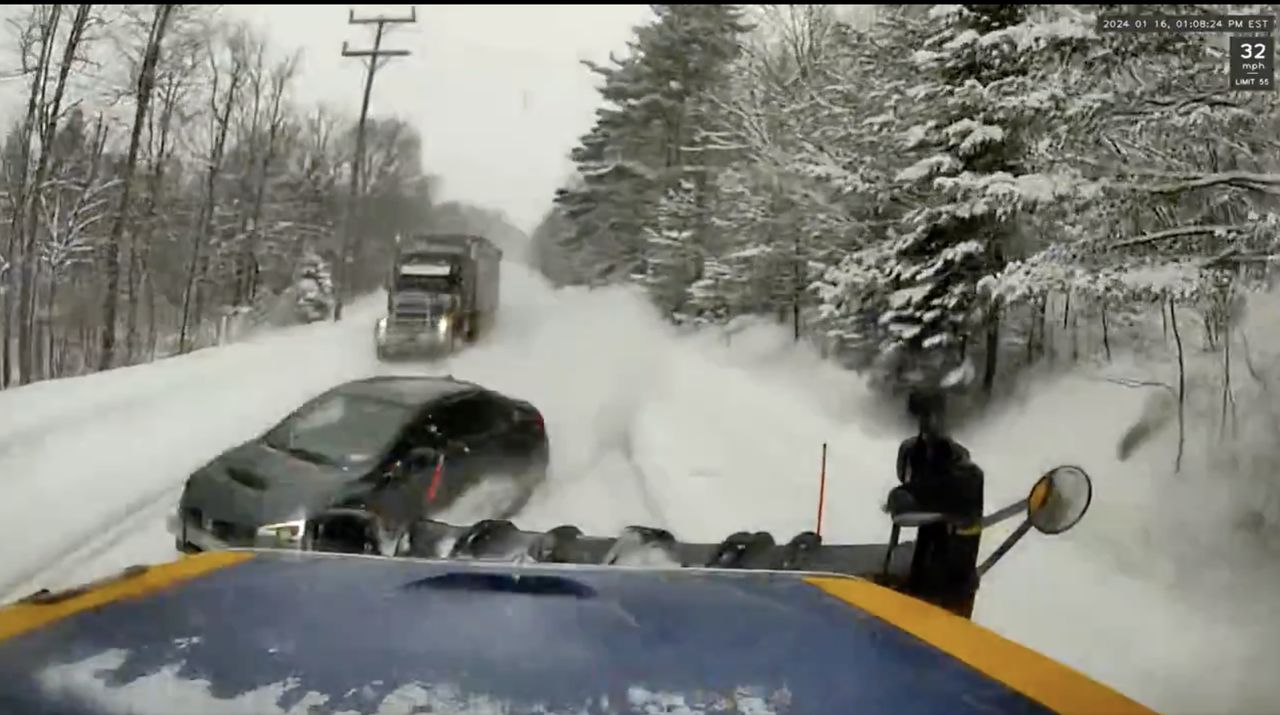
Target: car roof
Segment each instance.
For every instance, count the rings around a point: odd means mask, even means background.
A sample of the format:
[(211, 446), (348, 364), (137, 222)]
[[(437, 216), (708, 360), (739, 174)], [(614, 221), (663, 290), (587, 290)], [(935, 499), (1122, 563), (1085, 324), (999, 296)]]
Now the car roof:
[(472, 392), (485, 391), (482, 387), (473, 383), (456, 379), (451, 376), (377, 376), (348, 382), (334, 388), (333, 392), (345, 394), (367, 396), (390, 401), (412, 407), (424, 405), (439, 399)]

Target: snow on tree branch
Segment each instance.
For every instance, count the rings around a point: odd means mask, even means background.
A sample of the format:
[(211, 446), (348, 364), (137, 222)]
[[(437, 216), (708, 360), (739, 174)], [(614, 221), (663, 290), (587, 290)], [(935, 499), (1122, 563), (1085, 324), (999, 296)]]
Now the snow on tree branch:
[[(1244, 172), (1240, 171), (1199, 174), (1164, 172), (1152, 171), (1146, 175), (1168, 178), (1174, 180), (1161, 184), (1131, 185), (1132, 188), (1153, 193), (1164, 194), (1178, 193), (1219, 186), (1228, 186), (1280, 196), (1280, 174)], [(1129, 174), (1139, 174), (1144, 172), (1130, 170)]]
[(1167, 229), (1153, 232), (1110, 244), (1115, 248), (1130, 248), (1183, 237), (1198, 235), (1209, 235), (1220, 238), (1225, 238), (1242, 233), (1250, 229), (1248, 225), (1204, 225), (1202, 226), (1186, 226)]

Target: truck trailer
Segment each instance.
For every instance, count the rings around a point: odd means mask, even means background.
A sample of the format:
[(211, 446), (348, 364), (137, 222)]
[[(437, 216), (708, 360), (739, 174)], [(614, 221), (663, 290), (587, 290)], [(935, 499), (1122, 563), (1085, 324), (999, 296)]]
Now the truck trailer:
[(500, 266), (503, 253), (489, 240), (479, 235), (451, 234), (418, 234), (397, 238), (395, 254), (387, 282), (387, 314), (376, 323), (375, 343), (379, 360), (401, 357), (427, 358), (450, 354), (461, 346), (474, 343), (489, 333), (495, 324), (499, 300)]

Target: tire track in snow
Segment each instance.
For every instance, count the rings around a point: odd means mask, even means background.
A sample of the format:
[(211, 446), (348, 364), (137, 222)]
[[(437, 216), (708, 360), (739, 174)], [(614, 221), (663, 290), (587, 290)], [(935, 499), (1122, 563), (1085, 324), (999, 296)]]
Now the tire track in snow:
[(644, 525), (669, 529), (671, 525), (652, 488), (647, 474), (637, 458), (635, 447), (639, 419), (644, 407), (644, 398), (634, 390), (616, 395), (601, 406), (597, 423), (597, 464), (614, 454), (621, 458), (632, 486), (640, 502), (642, 509), (654, 518)]
[[(94, 562), (122, 541), (138, 533), (143, 525), (155, 518), (162, 518), (170, 505), (175, 503), (182, 489), (167, 487), (136, 500), (97, 524), (91, 529), (81, 530), (79, 539), (71, 546), (56, 553), (47, 561), (34, 568), (22, 572), (0, 585), (0, 601), (6, 602), (23, 597), (42, 588), (50, 588), (50, 584), (69, 571)], [(86, 580), (76, 577), (77, 582)]]
[(623, 437), (622, 454), (630, 468), (631, 473), (645, 509), (656, 517), (658, 522), (657, 526), (667, 530), (671, 529), (670, 521), (660, 506), (652, 488), (649, 476), (635, 457), (634, 445), (637, 426), (637, 421), (634, 414)]
[(64, 410), (58, 410), (29, 424), (7, 433), (0, 441), (0, 457), (18, 448), (28, 448), (39, 444), (43, 438), (53, 432), (71, 429), (90, 424), (137, 407), (138, 405), (155, 399), (158, 395), (189, 384), (190, 375), (178, 375), (173, 378), (151, 386), (147, 389), (108, 397), (69, 413)]
[(522, 529), (545, 530), (561, 525), (572, 525), (591, 535), (612, 536), (629, 524), (668, 527), (666, 516), (654, 496), (645, 474), (630, 451), (629, 436), (625, 435), (618, 445), (598, 445), (587, 454), (567, 463), (557, 458), (554, 443), (552, 461), (546, 480), (534, 493), (524, 508), (509, 519)]

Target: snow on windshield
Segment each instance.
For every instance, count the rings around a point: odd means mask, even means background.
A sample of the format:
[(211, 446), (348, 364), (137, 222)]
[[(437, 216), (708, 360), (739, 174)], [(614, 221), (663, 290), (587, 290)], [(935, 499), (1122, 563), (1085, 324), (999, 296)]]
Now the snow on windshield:
[(415, 263), (402, 266), (399, 271), (402, 276), (449, 276), (453, 271), (453, 266), (442, 263), (431, 263), (427, 264), (419, 263)]
[(386, 449), (410, 414), (410, 409), (396, 403), (363, 396), (336, 393), (320, 398), (284, 422), (267, 436), (267, 443), (271, 446), (303, 457), (335, 464), (359, 464), (367, 461)]

